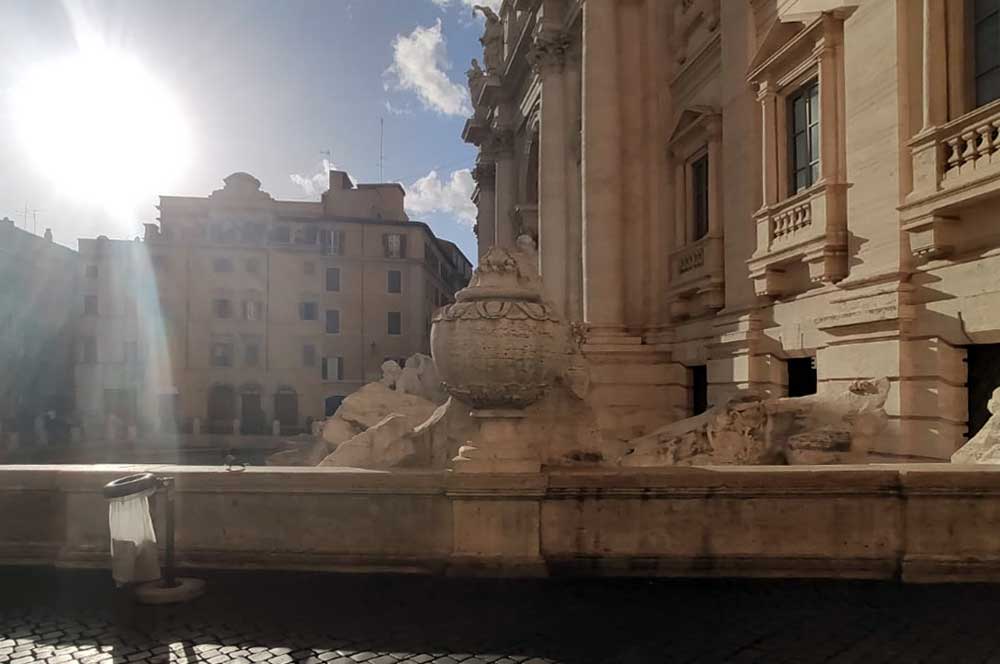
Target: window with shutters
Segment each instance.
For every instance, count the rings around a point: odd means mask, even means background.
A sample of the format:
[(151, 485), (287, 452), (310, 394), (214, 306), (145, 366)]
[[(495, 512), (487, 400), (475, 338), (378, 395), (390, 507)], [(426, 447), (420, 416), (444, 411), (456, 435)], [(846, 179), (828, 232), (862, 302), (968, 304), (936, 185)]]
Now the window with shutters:
[(316, 302), (304, 302), (300, 304), (300, 319), (304, 321), (314, 321), (318, 319), (318, 306)]
[(84, 315), (89, 316), (98, 316), (98, 295), (84, 295)]
[(326, 269), (326, 290), (330, 292), (340, 292), (340, 268), (332, 267)]
[(323, 380), (336, 381), (344, 381), (344, 358), (339, 356), (323, 358), (321, 374)]
[(340, 311), (331, 309), (326, 311), (326, 332), (329, 334), (340, 334)]
[(407, 235), (398, 233), (387, 233), (383, 235), (384, 256), (388, 258), (406, 258), (406, 244)]
[(328, 255), (343, 255), (345, 252), (345, 234), (343, 230), (334, 230), (324, 229), (319, 231), (319, 241), (322, 253)]
[(397, 270), (389, 270), (387, 274), (387, 293), (401, 293), (401, 271)]
[(387, 334), (395, 336), (401, 335), (401, 312), (388, 312), (387, 317)]
[(270, 242), (275, 243), (286, 244), (290, 242), (291, 238), (291, 232), (290, 227), (282, 225), (275, 225), (277, 226), (272, 226), (269, 232), (269, 238)]
[(316, 363), (316, 347), (312, 344), (304, 344), (302, 348), (302, 361), (304, 367), (314, 367)]
[(252, 300), (243, 301), (243, 318), (246, 320), (259, 320), (262, 318), (263, 306), (263, 302)]

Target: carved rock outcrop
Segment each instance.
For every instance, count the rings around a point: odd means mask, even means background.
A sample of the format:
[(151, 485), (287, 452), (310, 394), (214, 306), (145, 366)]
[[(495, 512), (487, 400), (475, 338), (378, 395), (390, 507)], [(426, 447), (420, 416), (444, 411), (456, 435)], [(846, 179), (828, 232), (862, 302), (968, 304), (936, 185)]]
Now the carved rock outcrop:
[(369, 428), (341, 444), (330, 454), (319, 463), (320, 466), (338, 466), (379, 469), (401, 466), (413, 461), (416, 451), (410, 437), (413, 430), (406, 416), (398, 414), (390, 414)]
[(885, 378), (874, 381), (856, 381), (843, 393), (790, 398), (763, 399), (753, 394), (742, 395), (699, 415), (667, 425), (648, 435), (631, 441), (625, 453), (619, 460), (619, 465), (644, 467), (678, 465), (736, 464), (741, 465), (768, 464), (825, 464), (860, 460), (870, 440), (886, 426), (887, 417), (883, 407), (888, 394), (889, 382)]

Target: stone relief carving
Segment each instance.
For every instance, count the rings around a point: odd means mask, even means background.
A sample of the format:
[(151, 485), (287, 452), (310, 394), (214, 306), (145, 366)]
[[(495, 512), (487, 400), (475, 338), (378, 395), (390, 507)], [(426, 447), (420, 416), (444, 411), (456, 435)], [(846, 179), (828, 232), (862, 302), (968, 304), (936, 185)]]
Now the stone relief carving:
[(987, 406), (990, 417), (982, 428), (963, 446), (954, 453), (951, 458), (952, 463), (1000, 464), (1000, 388), (996, 388), (993, 392)]
[(551, 67), (558, 68), (564, 65), (567, 52), (572, 42), (569, 37), (563, 30), (542, 29), (535, 34), (532, 45), (527, 54), (528, 63), (535, 73), (540, 73)]
[(625, 453), (618, 461), (619, 465), (647, 467), (652, 466), (721, 464), (826, 464), (862, 460), (872, 437), (878, 435), (887, 424), (888, 418), (883, 408), (889, 389), (889, 380), (883, 378), (875, 381), (856, 381), (843, 393), (790, 398), (764, 399), (753, 393), (740, 395), (699, 415), (675, 422), (630, 442)]

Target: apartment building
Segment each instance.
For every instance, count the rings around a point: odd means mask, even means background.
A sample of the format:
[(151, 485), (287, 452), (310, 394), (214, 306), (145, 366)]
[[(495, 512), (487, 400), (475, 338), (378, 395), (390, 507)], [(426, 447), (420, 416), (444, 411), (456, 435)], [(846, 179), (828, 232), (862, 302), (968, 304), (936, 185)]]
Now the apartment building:
[(379, 376), (382, 362), (429, 350), (430, 315), (435, 308), (449, 302), (471, 275), (471, 264), (452, 243), (437, 239), (426, 224), (409, 220), (403, 209), (404, 190), (397, 184), (353, 184), (345, 172), (330, 171), (330, 187), (319, 202), (278, 201), (260, 189), (260, 181), (244, 172), (225, 177), (223, 188), (206, 197), (161, 196), (158, 224), (147, 224), (144, 241), (126, 242), (100, 238), (80, 241), (82, 297), (77, 372), (78, 408), (93, 420), (104, 421), (110, 414), (125, 427), (132, 422), (142, 429), (254, 434), (303, 431), (309, 422), (333, 413), (347, 394)]

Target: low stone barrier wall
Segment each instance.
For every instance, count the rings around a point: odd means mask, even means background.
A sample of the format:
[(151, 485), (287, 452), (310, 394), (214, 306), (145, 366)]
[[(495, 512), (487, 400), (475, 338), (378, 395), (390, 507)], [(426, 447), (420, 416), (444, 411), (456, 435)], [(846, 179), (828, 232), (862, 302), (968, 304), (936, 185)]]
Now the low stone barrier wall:
[[(766, 576), (900, 579), (906, 581), (1000, 581), (1000, 468), (916, 464), (824, 467), (713, 467), (611, 472), (558, 471), (534, 475), (486, 475), (440, 472), (375, 472), (322, 468), (253, 468), (233, 473), (218, 467), (166, 466), (0, 466), (0, 564), (108, 566), (107, 504), (100, 489), (110, 479), (145, 470), (176, 477), (178, 562), (190, 567), (382, 571), (451, 574), (534, 575)], [(160, 529), (162, 505), (154, 505), (154, 520)]]

